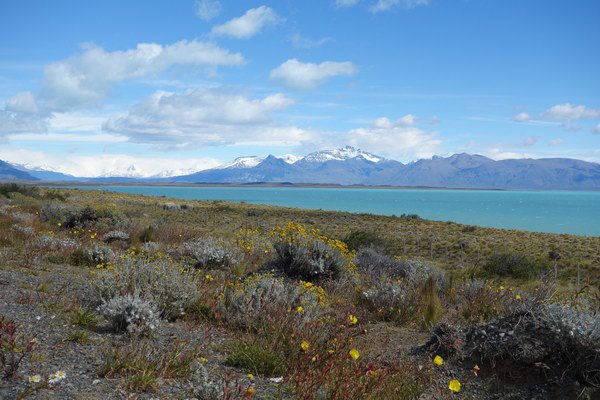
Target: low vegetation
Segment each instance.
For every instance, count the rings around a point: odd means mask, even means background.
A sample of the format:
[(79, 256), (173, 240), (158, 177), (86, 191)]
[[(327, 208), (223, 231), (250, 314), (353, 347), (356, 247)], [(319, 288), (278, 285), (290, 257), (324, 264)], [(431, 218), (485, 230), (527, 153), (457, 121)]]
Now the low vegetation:
[(600, 394), (600, 238), (500, 230), (429, 221), (410, 215), (395, 217), (291, 209), (219, 202), (194, 202), (103, 192), (39, 188), (0, 184), (0, 398), (60, 398), (133, 397), (221, 399), (374, 399), (463, 398), (470, 399), (521, 398), (594, 398)]

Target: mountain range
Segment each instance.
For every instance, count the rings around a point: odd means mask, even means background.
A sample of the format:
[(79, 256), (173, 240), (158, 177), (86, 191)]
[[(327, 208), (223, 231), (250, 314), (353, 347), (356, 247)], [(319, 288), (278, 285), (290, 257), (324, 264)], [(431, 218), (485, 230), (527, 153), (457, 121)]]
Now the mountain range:
[(210, 169), (182, 175), (170, 176), (168, 171), (156, 176), (143, 178), (133, 165), (119, 177), (114, 171), (107, 176), (92, 178), (79, 178), (57, 172), (29, 166), (15, 165), (0, 161), (0, 180), (82, 181), (91, 182), (188, 183), (228, 183), (232, 184), (273, 183), (402, 186), (415, 186), (459, 188), (507, 189), (560, 190), (600, 190), (600, 164), (567, 158), (517, 159), (494, 160), (481, 155), (457, 154), (447, 157), (435, 156), (431, 159), (423, 159), (406, 164), (375, 155), (350, 146), (338, 149), (317, 151), (302, 157), (287, 155), (280, 157), (270, 155), (266, 158), (252, 157), (241, 157), (229, 163)]

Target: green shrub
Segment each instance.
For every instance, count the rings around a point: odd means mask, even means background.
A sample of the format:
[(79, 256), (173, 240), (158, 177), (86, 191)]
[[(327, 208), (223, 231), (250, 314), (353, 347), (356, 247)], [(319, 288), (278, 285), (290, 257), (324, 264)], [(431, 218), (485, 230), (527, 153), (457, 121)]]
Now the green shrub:
[(348, 249), (356, 251), (360, 250), (362, 248), (366, 247), (385, 248), (389, 247), (389, 242), (383, 238), (377, 233), (373, 231), (363, 230), (352, 230), (342, 241), (347, 244)]
[(37, 188), (33, 186), (14, 183), (5, 183), (0, 185), (0, 196), (6, 197), (10, 197), (11, 193), (19, 193), (25, 196), (31, 197), (36, 195), (38, 190)]
[(547, 267), (543, 264), (526, 255), (512, 252), (505, 252), (492, 255), (483, 266), (482, 269), (485, 274), (489, 276), (497, 276), (530, 279), (537, 275)]
[(240, 340), (236, 340), (227, 345), (229, 352), (226, 361), (229, 365), (243, 369), (245, 372), (258, 375), (273, 376), (279, 376), (284, 374), (285, 370), (285, 359), (271, 350), (263, 347), (259, 344)]
[(146, 228), (140, 233), (139, 238), (140, 242), (144, 243), (151, 242), (156, 242), (157, 239), (155, 231), (152, 225), (151, 225)]

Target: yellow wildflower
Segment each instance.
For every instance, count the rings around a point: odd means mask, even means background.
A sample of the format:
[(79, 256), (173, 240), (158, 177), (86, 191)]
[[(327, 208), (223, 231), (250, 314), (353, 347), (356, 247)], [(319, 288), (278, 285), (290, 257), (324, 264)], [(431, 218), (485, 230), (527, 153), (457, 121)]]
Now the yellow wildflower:
[(351, 349), (349, 352), (350, 357), (355, 360), (357, 360), (360, 356), (359, 351), (356, 349)]
[(352, 325), (356, 325), (358, 320), (357, 317), (351, 314), (348, 318), (350, 322)]
[(298, 306), (296, 310), (297, 312), (301, 313), (303, 312), (303, 308), (302, 306)]
[(210, 282), (211, 282), (215, 279), (209, 274), (206, 274), (205, 277), (206, 280)]
[(438, 355), (436, 355), (433, 361), (434, 364), (438, 366), (441, 366), (443, 363), (444, 362), (442, 357)]
[(250, 397), (254, 395), (255, 394), (255, 390), (254, 387), (250, 386), (246, 391), (244, 395), (244, 398)]
[(202, 363), (207, 363), (208, 361), (208, 359), (204, 357), (201, 357), (197, 360)]
[(517, 294), (516, 296), (516, 300), (521, 300), (521, 298), (520, 294)]
[(307, 341), (302, 341), (300, 345), (300, 346), (302, 350), (303, 351), (307, 351), (309, 349), (310, 345)]
[(459, 381), (455, 379), (451, 379), (449, 383), (449, 389), (453, 392), (459, 392), (461, 388), (461, 385)]
[(250, 373), (247, 375), (250, 380), (254, 380), (254, 375)]

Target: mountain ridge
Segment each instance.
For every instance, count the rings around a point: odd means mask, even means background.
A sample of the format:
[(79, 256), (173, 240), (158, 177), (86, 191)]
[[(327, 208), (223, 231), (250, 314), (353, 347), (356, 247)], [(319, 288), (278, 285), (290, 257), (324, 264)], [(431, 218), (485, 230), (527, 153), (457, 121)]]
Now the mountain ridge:
[(239, 157), (231, 162), (213, 168), (187, 174), (168, 177), (157, 175), (151, 177), (119, 176), (114, 175), (91, 178), (78, 178), (56, 172), (34, 170), (3, 163), (18, 170), (19, 179), (8, 174), (0, 175), (2, 179), (77, 181), (104, 183), (166, 183), (241, 184), (274, 183), (380, 186), (433, 187), (477, 189), (566, 190), (600, 190), (600, 164), (567, 158), (515, 159), (496, 160), (477, 154), (459, 153), (446, 157), (435, 156), (430, 159), (421, 159), (406, 164), (372, 154), (350, 146), (337, 149), (328, 149), (310, 153), (303, 157), (287, 154), (283, 156), (268, 155), (264, 158), (253, 156)]

